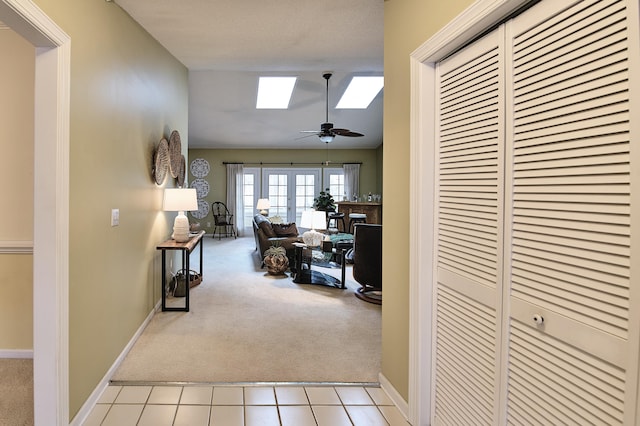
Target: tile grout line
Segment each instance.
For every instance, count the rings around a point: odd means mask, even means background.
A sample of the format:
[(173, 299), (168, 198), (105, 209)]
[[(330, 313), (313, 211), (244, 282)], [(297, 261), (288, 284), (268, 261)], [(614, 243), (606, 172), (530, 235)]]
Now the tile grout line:
[[(141, 421), (143, 413), (148, 406), (155, 405), (176, 405), (176, 410), (173, 416), (172, 423), (174, 423), (178, 417), (178, 410), (180, 406), (203, 405), (209, 407), (208, 420), (210, 424), (213, 414), (215, 386), (211, 386), (212, 390), (208, 404), (183, 404), (182, 401), (186, 386), (181, 386), (180, 392), (176, 403), (156, 404), (150, 404), (151, 396), (155, 388), (163, 387), (164, 385), (152, 386), (141, 405), (143, 407), (141, 413), (138, 415), (137, 422)], [(278, 398), (277, 389), (279, 387), (284, 388), (292, 386), (268, 386), (273, 394), (274, 405), (279, 423), (282, 425), (283, 419), (280, 411), (283, 406), (293, 406), (308, 407), (311, 412), (316, 426), (318, 425), (318, 419), (308, 392), (308, 386), (301, 386), (305, 396), (306, 403), (285, 404), (281, 404)], [(386, 424), (389, 425), (389, 421), (382, 411), (381, 407), (374, 398), (372, 394), (368, 391), (367, 386), (354, 386), (352, 387), (362, 389), (370, 400), (372, 404), (352, 404), (355, 406), (373, 406), (382, 417)], [(108, 403), (109, 407), (101, 421), (105, 420), (115, 405), (136, 405), (141, 404), (136, 402), (116, 402), (118, 398), (122, 393), (125, 386), (121, 385), (113, 385), (120, 387), (113, 397), (112, 401)], [(347, 408), (352, 405), (346, 405), (344, 397), (340, 395), (336, 386), (325, 386), (322, 387), (330, 388), (338, 397), (339, 404), (327, 404), (341, 407), (350, 422), (355, 424), (353, 419)], [(255, 386), (228, 386), (231, 387), (240, 387), (242, 391), (243, 422), (245, 426), (247, 425), (247, 408), (253, 405), (247, 404), (246, 390)], [(322, 407), (324, 404), (315, 404)], [(268, 406), (271, 404), (264, 404), (263, 405)]]

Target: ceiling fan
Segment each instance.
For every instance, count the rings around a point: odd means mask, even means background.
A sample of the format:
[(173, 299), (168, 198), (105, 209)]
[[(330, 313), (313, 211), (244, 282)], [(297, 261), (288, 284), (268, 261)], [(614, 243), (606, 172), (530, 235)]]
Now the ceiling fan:
[(358, 137), (364, 136), (363, 134), (355, 132), (342, 128), (334, 128), (332, 123), (328, 122), (329, 98), (328, 100), (329, 88), (329, 80), (333, 74), (329, 72), (325, 72), (323, 75), (326, 81), (326, 118), (324, 123), (322, 123), (319, 131), (313, 130), (301, 131), (301, 133), (313, 133), (317, 135), (322, 142), (328, 143), (332, 142), (335, 136)]

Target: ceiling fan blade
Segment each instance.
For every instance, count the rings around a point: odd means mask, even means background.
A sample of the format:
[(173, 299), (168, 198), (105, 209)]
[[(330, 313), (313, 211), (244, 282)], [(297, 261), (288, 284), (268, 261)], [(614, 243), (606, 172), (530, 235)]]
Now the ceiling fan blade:
[(304, 131), (300, 131), (300, 133), (313, 133), (317, 134), (321, 133), (321, 131), (315, 130), (302, 130)]
[(306, 135), (295, 138), (294, 140), (298, 140), (307, 138), (313, 136), (315, 136), (319, 133), (317, 132), (313, 132), (316, 134), (306, 134)]
[(364, 136), (363, 134), (351, 131), (347, 129), (335, 128), (331, 130), (334, 134), (341, 136), (354, 137), (359, 137)]
[(342, 135), (342, 134), (350, 132), (350, 130), (341, 128), (332, 128), (331, 131), (336, 134), (338, 135)]

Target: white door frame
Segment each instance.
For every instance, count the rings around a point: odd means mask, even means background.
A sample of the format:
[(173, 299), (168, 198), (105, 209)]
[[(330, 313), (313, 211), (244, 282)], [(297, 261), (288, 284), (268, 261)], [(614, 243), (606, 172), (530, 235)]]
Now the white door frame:
[(433, 366), (432, 347), (433, 343), (434, 309), (436, 250), (437, 241), (435, 211), (437, 207), (436, 180), (436, 138), (438, 122), (435, 106), (436, 63), (499, 22), (525, 4), (529, 0), (478, 0), (423, 44), (410, 55), (411, 73), (410, 156), (411, 160), (410, 191), (410, 293), (409, 368), (409, 422), (414, 425), (431, 425), (434, 392), (431, 374)]
[(68, 307), (69, 173), (69, 124), (70, 38), (30, 0), (0, 0), (0, 19), (29, 42), (35, 46), (34, 193), (33, 305), (34, 319), (34, 420), (36, 425), (69, 425)]

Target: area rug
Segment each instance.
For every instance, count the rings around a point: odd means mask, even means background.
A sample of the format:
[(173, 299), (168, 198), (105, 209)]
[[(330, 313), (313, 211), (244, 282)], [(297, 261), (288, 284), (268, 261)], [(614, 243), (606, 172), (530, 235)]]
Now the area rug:
[[(354, 293), (359, 286), (351, 277), (351, 266), (347, 266), (347, 289), (294, 283), (289, 275), (271, 276), (262, 268), (252, 237), (217, 240), (205, 237), (203, 282), (190, 291), (191, 312), (157, 312), (113, 377), (114, 381), (225, 382), (343, 382), (366, 383), (377, 382), (380, 369), (381, 323), (381, 307), (356, 298)], [(339, 277), (340, 269), (317, 268), (323, 272)], [(192, 255), (192, 263), (198, 259)]]

